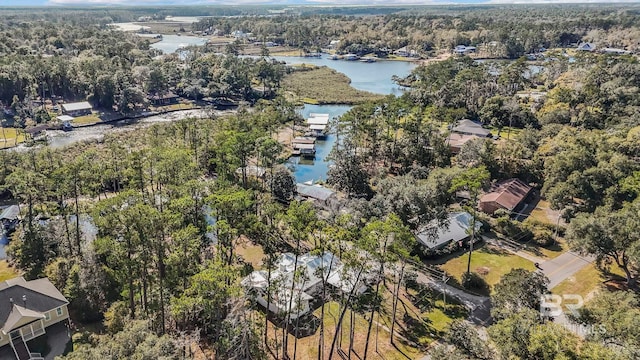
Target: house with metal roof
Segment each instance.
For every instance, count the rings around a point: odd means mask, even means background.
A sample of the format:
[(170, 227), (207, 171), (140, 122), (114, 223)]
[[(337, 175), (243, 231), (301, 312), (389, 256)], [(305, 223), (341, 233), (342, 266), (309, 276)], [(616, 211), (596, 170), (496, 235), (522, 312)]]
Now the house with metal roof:
[(35, 353), (30, 350), (31, 340), (47, 334), (49, 342), (53, 339), (55, 343), (49, 345), (50, 351), (46, 358), (52, 358), (57, 355), (61, 355), (69, 339), (68, 322), (69, 316), (67, 306), (69, 302), (51, 282), (46, 278), (28, 281), (21, 277), (0, 282), (0, 358), (5, 359), (30, 360), (44, 359), (43, 354)]
[[(467, 212), (457, 212), (449, 215), (444, 224), (440, 224), (436, 221), (430, 222), (425, 230), (416, 235), (418, 242), (430, 250), (436, 250), (441, 249), (454, 242), (466, 241), (470, 238), (473, 219), (472, 215)], [(476, 221), (475, 228), (478, 233), (482, 225), (480, 221)]]
[(480, 199), (479, 203), (479, 207), (484, 213), (492, 214), (499, 209), (504, 209), (511, 212), (515, 212), (524, 205), (525, 201), (533, 189), (531, 186), (516, 178), (496, 182), (491, 188), (489, 192), (485, 193)]
[(490, 134), (490, 130), (486, 129), (480, 123), (467, 119), (463, 119), (458, 122), (457, 125), (450, 129), (454, 133), (469, 135), (473, 135), (481, 137), (488, 137)]
[(85, 101), (83, 102), (78, 102), (72, 103), (62, 104), (62, 108), (63, 114), (76, 117), (78, 116), (87, 115), (91, 114), (92, 110), (92, 105)]
[(347, 269), (333, 253), (325, 252), (321, 255), (313, 255), (309, 253), (297, 257), (292, 253), (281, 254), (270, 273), (264, 270), (254, 271), (242, 280), (241, 284), (249, 294), (253, 296), (256, 302), (278, 316), (284, 317), (288, 314), (290, 320), (294, 320), (312, 311), (312, 305), (315, 300), (322, 301), (322, 288), (325, 283), (330, 289), (326, 292), (333, 291), (361, 294), (368, 289), (364, 277), (357, 281), (358, 277)]
[(313, 201), (322, 205), (328, 205), (332, 200), (336, 198), (336, 193), (333, 191), (325, 187), (318, 184), (312, 185), (297, 183), (297, 192), (300, 197), (306, 199)]

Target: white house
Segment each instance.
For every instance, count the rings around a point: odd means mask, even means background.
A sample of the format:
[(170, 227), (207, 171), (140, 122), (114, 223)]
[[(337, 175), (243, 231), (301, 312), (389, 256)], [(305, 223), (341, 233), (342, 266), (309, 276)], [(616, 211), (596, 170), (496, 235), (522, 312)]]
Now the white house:
[(460, 55), (464, 55), (472, 53), (475, 53), (477, 49), (473, 46), (458, 45), (453, 49), (454, 53)]
[[(253, 295), (257, 303), (276, 315), (283, 316), (289, 313), (289, 319), (294, 320), (312, 311), (311, 306), (314, 300), (323, 301), (321, 297), (322, 293), (323, 280), (328, 286), (327, 293), (334, 291), (349, 293), (353, 290), (355, 294), (361, 294), (368, 288), (364, 280), (356, 281), (357, 277), (353, 272), (346, 270), (344, 266), (336, 256), (330, 252), (326, 252), (320, 256), (308, 253), (297, 257), (297, 262), (295, 255), (291, 253), (283, 253), (275, 263), (274, 268), (271, 272), (271, 280), (269, 281), (269, 274), (266, 270), (255, 271), (242, 280), (241, 284), (247, 292)], [(271, 284), (270, 292), (268, 288)]]

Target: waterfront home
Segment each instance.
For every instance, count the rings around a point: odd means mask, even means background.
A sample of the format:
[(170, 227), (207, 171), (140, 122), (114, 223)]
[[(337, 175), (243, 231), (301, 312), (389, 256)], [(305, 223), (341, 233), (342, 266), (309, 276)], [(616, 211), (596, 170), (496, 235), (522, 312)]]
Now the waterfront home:
[(453, 52), (458, 55), (465, 55), (473, 53), (475, 53), (477, 49), (473, 46), (458, 45), (454, 48)]
[(319, 256), (308, 253), (297, 257), (291, 253), (281, 254), (270, 273), (264, 270), (253, 272), (242, 280), (241, 284), (256, 302), (275, 315), (284, 318), (288, 313), (290, 321), (312, 312), (314, 303), (325, 301), (322, 297), (323, 284), (326, 285), (325, 291), (327, 295), (334, 292), (362, 294), (367, 289), (366, 280), (355, 281), (358, 277), (352, 272), (347, 270), (336, 256), (330, 252), (326, 252)]
[(355, 54), (345, 54), (344, 56), (343, 54), (343, 59), (349, 61), (355, 61), (359, 59), (359, 56)]
[(318, 205), (323, 206), (330, 206), (332, 203), (337, 201), (336, 194), (334, 191), (318, 184), (312, 185), (297, 183), (296, 185), (298, 197), (301, 199), (306, 200), (312, 201)]
[(405, 46), (394, 51), (393, 52), (394, 55), (402, 57), (414, 57), (418, 55), (416, 50), (412, 50), (408, 49), (409, 48)]
[(583, 43), (581, 43), (577, 46), (577, 50), (580, 51), (586, 51), (591, 52), (595, 51), (596, 47), (594, 44), (587, 42)]
[(162, 106), (174, 104), (178, 103), (179, 96), (170, 91), (165, 92), (151, 94), (147, 96), (150, 103), (155, 106)]
[(84, 101), (85, 102), (78, 102), (72, 103), (62, 104), (62, 108), (63, 114), (76, 117), (79, 116), (87, 115), (91, 114), (92, 110), (92, 106), (88, 102)]
[[(418, 242), (429, 250), (432, 251), (444, 248), (450, 244), (456, 242), (462, 246), (461, 242), (465, 242), (470, 239), (473, 220), (472, 215), (467, 212), (456, 212), (449, 215), (444, 224), (440, 224), (436, 221), (432, 221), (427, 225), (426, 229), (416, 235)], [(479, 220), (475, 222), (475, 230), (476, 234), (480, 231), (482, 224)]]
[(516, 178), (512, 178), (505, 180), (496, 182), (491, 188), (489, 192), (485, 193), (480, 199), (479, 204), (479, 209), (486, 213), (492, 214), (499, 209), (504, 209), (510, 212), (515, 213), (522, 209), (526, 208), (525, 200), (528, 198), (533, 189), (531, 186)]
[(21, 277), (0, 282), (0, 359), (7, 359), (27, 360), (44, 359), (43, 354), (31, 352), (35, 344), (33, 340), (46, 334), (46, 339), (48, 351), (47, 358), (52, 358), (63, 353), (67, 343), (70, 339), (68, 325), (69, 314), (67, 309), (68, 301), (50, 281), (46, 278), (28, 281)]

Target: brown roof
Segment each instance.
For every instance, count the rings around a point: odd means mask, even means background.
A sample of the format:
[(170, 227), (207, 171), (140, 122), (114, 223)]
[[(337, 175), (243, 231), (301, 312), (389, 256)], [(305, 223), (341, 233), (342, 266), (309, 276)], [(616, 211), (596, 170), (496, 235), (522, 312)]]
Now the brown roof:
[(482, 196), (479, 203), (486, 203), (493, 202), (510, 211), (517, 207), (527, 196), (532, 189), (533, 188), (517, 178), (513, 178), (507, 180), (499, 181), (492, 186), (491, 190)]
[(479, 138), (478, 136), (474, 135), (469, 135), (457, 133), (451, 133), (447, 138), (448, 144), (449, 142), (450, 147), (454, 147), (460, 149), (467, 142), (474, 139)]

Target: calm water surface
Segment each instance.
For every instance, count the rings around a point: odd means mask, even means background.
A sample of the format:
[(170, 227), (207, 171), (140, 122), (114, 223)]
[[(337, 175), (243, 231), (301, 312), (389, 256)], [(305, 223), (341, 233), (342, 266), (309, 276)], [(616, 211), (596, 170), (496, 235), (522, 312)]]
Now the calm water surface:
[(150, 45), (151, 47), (159, 50), (166, 54), (174, 52), (181, 48), (193, 45), (198, 46), (204, 45), (207, 41), (207, 39), (199, 37), (191, 36), (165, 35), (164, 34), (162, 40), (156, 43)]
[[(407, 76), (417, 65), (413, 63), (397, 61), (381, 61), (374, 63), (362, 63), (358, 61), (330, 60), (324, 53), (322, 58), (284, 57), (273, 57), (277, 60), (284, 61), (289, 64), (311, 64), (330, 67), (346, 75), (352, 80), (351, 85), (357, 89), (385, 95), (390, 94), (401, 95), (403, 90), (391, 80), (394, 75), (401, 77)], [(331, 162), (326, 159), (336, 141), (336, 133), (330, 133), (325, 141), (316, 141), (316, 154), (315, 159), (311, 160), (299, 157), (290, 158), (287, 164), (293, 172), (297, 182), (326, 180), (329, 167)], [(300, 111), (302, 116), (306, 119), (312, 113), (328, 113), (331, 118), (340, 116), (352, 108), (346, 105), (305, 105)]]
[[(286, 164), (292, 171), (297, 182), (315, 181), (326, 180), (330, 162), (327, 158), (336, 141), (336, 137), (335, 133), (330, 133), (325, 140), (316, 142), (316, 154), (313, 160), (300, 157), (291, 157)], [(328, 113), (331, 119), (342, 115), (348, 111), (351, 107), (346, 105), (307, 105), (299, 111), (304, 118), (308, 118), (310, 113)]]
[(357, 61), (335, 60), (330, 60), (325, 53), (321, 58), (288, 57), (276, 56), (272, 57), (279, 61), (283, 61), (289, 64), (310, 64), (329, 67), (348, 76), (351, 80), (351, 85), (357, 89), (385, 95), (391, 94), (398, 95), (402, 94), (403, 89), (391, 80), (394, 75), (402, 77), (406, 76), (417, 66), (415, 63), (400, 61), (380, 61), (373, 63), (364, 63)]

